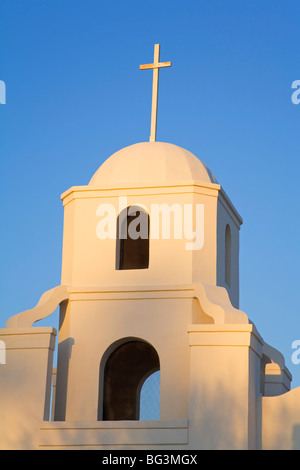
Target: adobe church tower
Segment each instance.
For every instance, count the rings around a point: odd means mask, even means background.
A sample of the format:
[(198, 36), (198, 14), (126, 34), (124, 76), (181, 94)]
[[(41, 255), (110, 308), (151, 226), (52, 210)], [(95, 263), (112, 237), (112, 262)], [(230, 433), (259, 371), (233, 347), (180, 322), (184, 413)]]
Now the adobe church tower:
[[(242, 220), (228, 197), (209, 169), (194, 155), (179, 146), (155, 141), (156, 115), (149, 142), (135, 144), (118, 151), (103, 163), (86, 186), (72, 187), (61, 196), (64, 206), (64, 228), (61, 284), (43, 295), (37, 307), (10, 318), (0, 333), (0, 339), (7, 345), (6, 365), (0, 366), (0, 418), (6, 425), (6, 432), (1, 430), (0, 445), (4, 448), (79, 449), (242, 449), (273, 448), (279, 437), (290, 446), (292, 441), (285, 434), (300, 412), (293, 410), (283, 433), (280, 418), (274, 425), (274, 404), (287, 410), (295, 398), (279, 401), (289, 395), (291, 377), (279, 352), (265, 343), (248, 316), (239, 309), (239, 233)], [(142, 422), (139, 412), (141, 388), (148, 376), (160, 370), (160, 419)], [(60, 304), (60, 322), (58, 336), (58, 359), (51, 404), (53, 412), (49, 421), (55, 329), (32, 326), (35, 322), (51, 314)], [(156, 47), (156, 58), (152, 67), (156, 73), (161, 66)]]
[[(190, 346), (187, 325), (221, 323), (225, 321), (247, 323), (247, 317), (231, 306), (226, 290), (216, 285), (227, 286), (234, 303), (238, 306), (238, 241), (241, 219), (221, 188), (201, 161), (189, 152), (174, 145), (156, 142), (132, 145), (111, 156), (98, 170), (88, 186), (72, 188), (62, 195), (65, 211), (62, 275), (62, 284), (70, 288), (70, 298), (61, 319), (56, 396), (57, 404), (55, 419), (64, 419), (72, 421), (93, 420), (102, 415), (104, 402), (97, 411), (99, 392), (105, 401), (112, 382), (116, 381), (118, 401), (124, 386), (132, 401), (137, 395), (137, 388), (153, 369), (161, 369), (161, 419), (179, 419), (188, 417), (189, 365)], [(145, 213), (150, 237), (144, 240), (118, 237), (119, 216), (125, 211), (124, 224), (129, 222), (128, 213), (133, 206), (137, 215)], [(127, 390), (126, 382), (132, 366), (127, 364), (125, 344), (129, 342), (139, 351), (146, 347), (149, 355), (153, 355), (154, 364), (146, 358), (148, 365), (133, 382), (135, 389)], [(105, 377), (105, 364), (101, 358), (108, 357), (117, 349), (122, 358), (119, 369), (107, 370), (108, 384)], [(191, 224), (195, 240), (187, 240), (182, 230), (181, 238), (175, 239), (177, 226)], [(130, 403), (117, 415), (121, 419), (137, 419), (138, 415), (132, 412)], [(224, 304), (218, 311), (212, 306), (207, 308), (202, 305), (202, 297), (208, 304), (216, 297)], [(226, 279), (226, 248), (230, 254), (230, 279)], [(152, 234), (159, 222), (159, 238), (153, 239)], [(162, 239), (164, 225), (169, 227), (168, 238)], [(97, 236), (100, 222), (104, 220), (102, 237)], [(197, 205), (202, 215), (195, 220)], [(66, 409), (59, 409), (58, 403), (66, 403)], [(68, 383), (62, 388), (67, 369)], [(115, 410), (111, 409), (106, 412), (114, 417)], [(111, 408), (119, 405), (111, 402)], [(123, 360), (128, 369), (124, 370)]]

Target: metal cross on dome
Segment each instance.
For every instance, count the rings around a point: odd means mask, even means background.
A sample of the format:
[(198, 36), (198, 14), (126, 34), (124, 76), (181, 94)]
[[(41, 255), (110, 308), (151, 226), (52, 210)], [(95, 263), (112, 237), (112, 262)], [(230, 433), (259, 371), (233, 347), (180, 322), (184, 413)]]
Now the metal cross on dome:
[(154, 64), (148, 64), (140, 65), (140, 70), (153, 69), (153, 80), (152, 101), (151, 124), (150, 142), (155, 142), (156, 140), (157, 114), (158, 95), (158, 91), (159, 69), (166, 67), (171, 67), (171, 62), (159, 62), (160, 56), (160, 45), (155, 43), (154, 50)]

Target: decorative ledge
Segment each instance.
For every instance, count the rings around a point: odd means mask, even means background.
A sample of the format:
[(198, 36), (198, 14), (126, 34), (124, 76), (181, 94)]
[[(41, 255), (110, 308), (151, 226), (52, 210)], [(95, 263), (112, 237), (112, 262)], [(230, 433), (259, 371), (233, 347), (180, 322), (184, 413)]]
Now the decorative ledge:
[(161, 421), (104, 421), (82, 422), (43, 422), (40, 429), (39, 447), (44, 449), (56, 447), (56, 448), (107, 447), (125, 447), (132, 448), (136, 446), (164, 446), (181, 445), (186, 446), (188, 443), (188, 420), (184, 420)]

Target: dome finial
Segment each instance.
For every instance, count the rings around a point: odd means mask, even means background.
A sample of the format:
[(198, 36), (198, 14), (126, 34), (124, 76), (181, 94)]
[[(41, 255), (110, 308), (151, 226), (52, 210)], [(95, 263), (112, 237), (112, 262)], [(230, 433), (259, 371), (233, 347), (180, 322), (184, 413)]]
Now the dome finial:
[(150, 142), (155, 142), (156, 140), (157, 113), (158, 93), (159, 68), (166, 67), (170, 67), (172, 62), (165, 62), (159, 63), (160, 49), (160, 45), (155, 43), (154, 50), (154, 64), (148, 64), (140, 65), (140, 70), (153, 69), (153, 80), (152, 103), (151, 126)]

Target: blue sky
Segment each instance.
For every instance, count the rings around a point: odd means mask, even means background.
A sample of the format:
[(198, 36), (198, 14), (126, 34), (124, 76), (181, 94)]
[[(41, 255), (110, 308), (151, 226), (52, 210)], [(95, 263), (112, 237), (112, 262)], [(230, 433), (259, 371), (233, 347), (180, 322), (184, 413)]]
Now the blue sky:
[(299, 237), (300, 107), (291, 103), (292, 82), (300, 79), (300, 2), (296, 0), (193, 0), (128, 1), (72, 0), (0, 0), (0, 79), (6, 82), (6, 105), (0, 105), (0, 148), (1, 268), (0, 327), (4, 327), (7, 319), (12, 315), (36, 305), (42, 293), (60, 283), (63, 211), (60, 195), (71, 186), (86, 184), (103, 161), (120, 148), (149, 139), (152, 83), (152, 72), (139, 70), (139, 64), (152, 62), (154, 43), (161, 43), (161, 61), (172, 61), (172, 67), (161, 71), (160, 80), (157, 140), (174, 143), (191, 151), (211, 169), (243, 218), (240, 253), (240, 306), (254, 322), (263, 338), (283, 353), (294, 378), (293, 386), (300, 386), (300, 365), (291, 364), (292, 342), (300, 338)]

